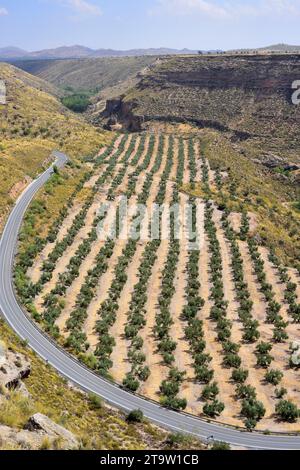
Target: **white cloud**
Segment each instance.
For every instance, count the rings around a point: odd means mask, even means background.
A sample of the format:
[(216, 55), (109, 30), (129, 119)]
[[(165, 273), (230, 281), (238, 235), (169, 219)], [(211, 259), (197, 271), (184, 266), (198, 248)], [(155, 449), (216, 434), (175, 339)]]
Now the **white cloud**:
[(153, 9), (149, 11), (150, 15), (160, 14), (181, 15), (192, 15), (196, 14), (216, 18), (230, 19), (250, 16), (261, 16), (300, 15), (300, 0), (261, 0), (251, 1), (247, 0), (238, 2), (229, 0), (228, 1), (208, 0), (156, 0), (156, 4)]
[(97, 5), (86, 0), (60, 0), (62, 4), (69, 7), (75, 12), (77, 16), (75, 17), (84, 16), (98, 16), (102, 15), (102, 11), (100, 7)]
[(8, 12), (6, 8), (2, 7), (0, 7), (0, 16), (4, 16), (8, 15)]
[(199, 13), (214, 17), (224, 17), (228, 16), (227, 9), (213, 2), (205, 0), (157, 0), (157, 4), (153, 9), (148, 12), (152, 14), (166, 13), (178, 15), (187, 15), (197, 13)]

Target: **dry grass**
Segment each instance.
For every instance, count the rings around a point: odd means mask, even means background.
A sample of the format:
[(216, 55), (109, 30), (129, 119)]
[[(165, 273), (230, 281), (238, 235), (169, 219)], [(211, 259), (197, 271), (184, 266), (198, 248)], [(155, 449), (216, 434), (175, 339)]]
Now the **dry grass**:
[(78, 162), (83, 156), (96, 154), (100, 147), (111, 141), (111, 134), (101, 132), (83, 121), (83, 120), (65, 109), (56, 98), (47, 93), (53, 90), (47, 83), (9, 65), (0, 63), (0, 78), (6, 81), (7, 91), (7, 106), (0, 105), (0, 133), (1, 137), (0, 152), (1, 185), (0, 198), (0, 220), (2, 224), (13, 202), (10, 193), (13, 187), (27, 176), (34, 178), (49, 161), (50, 154), (53, 149), (60, 149)]
[[(111, 450), (126, 449), (163, 449), (168, 447), (168, 433), (146, 422), (138, 425), (127, 424), (122, 414), (104, 404), (100, 407), (94, 407), (94, 401), (85, 394), (78, 390), (69, 386), (66, 381), (40, 359), (18, 339), (1, 320), (0, 325), (1, 338), (13, 349), (29, 357), (32, 365), (32, 371), (25, 383), (33, 399), (27, 399), (14, 392), (10, 394), (9, 400), (6, 400), (4, 405), (0, 405), (0, 424), (21, 428), (32, 414), (40, 412), (46, 415), (75, 434), (81, 441), (82, 448)], [(192, 448), (197, 449), (202, 448), (201, 442), (192, 439)]]

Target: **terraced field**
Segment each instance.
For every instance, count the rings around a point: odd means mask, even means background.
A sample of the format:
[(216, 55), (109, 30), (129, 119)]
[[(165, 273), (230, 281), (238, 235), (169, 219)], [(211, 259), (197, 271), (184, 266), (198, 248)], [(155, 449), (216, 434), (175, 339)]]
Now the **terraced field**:
[[(209, 163), (201, 153), (201, 142), (197, 139), (156, 133), (117, 136), (111, 146), (101, 151), (65, 206), (45, 239), (41, 239), (34, 253), (24, 251), (18, 260), (16, 282), (19, 295), (38, 323), (60, 343), (98, 373), (121, 383), (125, 387), (170, 407), (233, 425), (276, 431), (295, 431), (299, 430), (298, 409), (300, 398), (300, 293), (300, 279), (298, 271), (285, 268), (274, 254), (258, 244), (250, 229), (249, 216), (245, 211), (235, 217), (224, 207), (218, 206), (211, 197), (211, 190), (222, 192), (225, 174), (211, 170)], [(151, 221), (147, 212), (141, 214), (137, 209), (137, 203), (149, 209), (155, 204), (163, 208), (158, 214), (159, 238), (150, 238)], [(179, 211), (170, 213), (170, 236), (163, 236), (168, 205), (177, 205)], [(98, 236), (99, 224), (118, 235), (106, 239)], [(131, 210), (123, 215), (121, 196), (127, 196)], [(196, 187), (201, 188), (202, 198), (190, 195)], [(192, 224), (188, 224), (185, 209), (188, 202)], [(173, 229), (179, 225), (183, 236), (176, 237)], [(98, 211), (106, 203), (110, 203), (110, 210)]]

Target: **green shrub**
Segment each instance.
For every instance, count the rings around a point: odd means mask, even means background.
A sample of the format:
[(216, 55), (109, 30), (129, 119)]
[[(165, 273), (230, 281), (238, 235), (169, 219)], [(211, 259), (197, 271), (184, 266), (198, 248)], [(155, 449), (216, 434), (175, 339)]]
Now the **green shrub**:
[(77, 113), (82, 113), (86, 111), (90, 103), (89, 95), (85, 93), (76, 93), (69, 96), (62, 98), (62, 102), (64, 106)]
[(144, 419), (144, 416), (142, 411), (138, 409), (136, 410), (132, 410), (127, 416), (126, 421), (130, 423), (142, 423)]

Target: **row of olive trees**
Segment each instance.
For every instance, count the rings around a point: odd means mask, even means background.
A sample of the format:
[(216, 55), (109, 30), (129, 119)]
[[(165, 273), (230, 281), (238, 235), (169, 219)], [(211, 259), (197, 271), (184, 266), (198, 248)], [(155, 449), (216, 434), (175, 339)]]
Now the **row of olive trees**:
[[(170, 335), (170, 329), (173, 323), (170, 306), (175, 290), (174, 284), (180, 251), (180, 243), (175, 236), (175, 225), (177, 225), (176, 215), (172, 213), (170, 223), (170, 234), (171, 234), (167, 258), (162, 275), (162, 280), (161, 291), (158, 304), (158, 309), (156, 317), (155, 333), (158, 344), (158, 350), (162, 356), (164, 364), (171, 367), (168, 379), (163, 381), (160, 387), (161, 396), (161, 403), (174, 409), (184, 409), (187, 405), (186, 399), (179, 397), (180, 386), (184, 379), (185, 373), (177, 370), (173, 365), (175, 361), (174, 353), (176, 349), (177, 345)], [(179, 138), (178, 161), (176, 176), (177, 189), (174, 187), (172, 204), (179, 204), (179, 195), (178, 188), (182, 187), (185, 163), (185, 155), (183, 139)], [(188, 145), (188, 159), (190, 183), (194, 186), (195, 180), (197, 173), (194, 140), (190, 139)], [(193, 229), (196, 230), (195, 209), (195, 202), (193, 199)], [(171, 158), (174, 150), (170, 145)]]
[[(127, 150), (123, 149), (124, 157), (120, 161), (122, 164), (116, 175), (114, 177), (111, 183), (107, 193), (107, 200), (114, 200), (117, 188), (121, 185), (126, 174), (128, 170), (128, 166), (129, 160), (133, 153), (135, 149), (137, 139), (135, 136), (130, 142)], [(138, 162), (144, 150), (145, 146), (145, 137), (140, 142), (135, 155), (133, 159)], [(133, 187), (130, 187), (128, 183), (128, 189), (131, 193), (129, 197), (133, 195), (135, 191), (135, 187), (137, 180), (130, 174), (129, 181)], [(147, 158), (150, 159), (151, 157), (151, 153), (147, 152)], [(140, 170), (136, 173), (139, 174)]]
[[(139, 269), (139, 280), (134, 289), (130, 303), (130, 308), (128, 314), (128, 322), (125, 328), (125, 336), (130, 342), (128, 356), (131, 363), (131, 370), (125, 377), (122, 384), (131, 391), (135, 391), (139, 388), (140, 380), (144, 381), (148, 379), (150, 372), (149, 368), (143, 364), (146, 362), (146, 357), (142, 350), (143, 344), (143, 340), (139, 334), (146, 324), (145, 316), (146, 312), (145, 307), (148, 296), (147, 294), (149, 281), (152, 273), (152, 269), (157, 258), (157, 251), (161, 243), (161, 223), (162, 215), (159, 211), (159, 238), (149, 241), (145, 248)], [(171, 138), (169, 144), (169, 148), (166, 162), (156, 197), (155, 202), (160, 207), (165, 201), (168, 180), (173, 166), (173, 138)], [(160, 165), (155, 165), (155, 171), (158, 171)], [(151, 221), (149, 225), (149, 231), (151, 228)]]
[[(230, 212), (225, 208), (225, 209), (222, 215), (222, 225), (226, 238), (229, 242), (231, 254), (231, 266), (236, 295), (236, 298), (239, 304), (238, 311), (239, 318), (242, 323), (244, 332), (243, 333), (243, 340), (247, 343), (254, 343), (259, 339), (260, 333), (258, 329), (259, 325), (259, 322), (253, 318), (252, 310), (254, 305), (244, 275), (244, 264), (239, 247), (236, 234), (230, 225), (228, 217)], [(243, 215), (244, 222), (241, 227), (241, 233), (245, 234), (248, 233), (247, 225), (245, 222), (246, 220)]]
[(276, 255), (274, 251), (271, 251), (269, 255), (269, 259), (271, 263), (275, 266), (279, 275), (280, 280), (285, 286), (285, 293), (284, 298), (289, 306), (288, 312), (292, 318), (295, 323), (300, 323), (300, 306), (297, 295), (297, 284), (291, 281), (287, 268), (282, 265), (279, 259)]
[(99, 189), (113, 175), (117, 161), (124, 150), (124, 146), (127, 138), (126, 136), (121, 141), (122, 145), (114, 152), (109, 160), (106, 168), (95, 184), (92, 189), (92, 194), (87, 199), (83, 207), (79, 213), (75, 218), (72, 224), (64, 238), (56, 243), (53, 249), (49, 254), (47, 259), (43, 262), (42, 269), (42, 274), (39, 280), (35, 286), (35, 296), (42, 291), (43, 285), (50, 281), (58, 259), (62, 256), (67, 247), (72, 245), (73, 242), (80, 229), (85, 225), (85, 220), (87, 213), (90, 208)]
[[(86, 238), (82, 242), (71, 259), (65, 271), (59, 275), (59, 279), (52, 291), (44, 298), (44, 305), (45, 309), (42, 316), (47, 331), (55, 337), (59, 337), (59, 330), (54, 321), (60, 316), (62, 311), (64, 308), (64, 301), (63, 296), (65, 295), (67, 288), (71, 286), (74, 280), (78, 277), (81, 264), (91, 251), (93, 243), (97, 238), (96, 228), (98, 224), (105, 219), (106, 214), (99, 216), (95, 216), (93, 224), (93, 228)], [(101, 181), (105, 181), (102, 174)], [(38, 315), (36, 312), (36, 318)]]
[[(85, 333), (81, 331), (87, 314), (87, 308), (91, 301), (94, 295), (95, 288), (99, 279), (108, 268), (107, 260), (112, 256), (114, 245), (114, 240), (107, 240), (105, 244), (101, 249), (95, 259), (96, 264), (86, 277), (78, 295), (76, 299), (75, 307), (72, 311), (66, 325), (70, 333), (65, 343), (66, 347), (77, 353), (85, 352), (89, 347)], [(106, 169), (99, 178), (93, 188), (92, 195), (89, 199), (91, 204), (98, 190), (107, 180), (111, 179), (120, 156), (124, 153), (126, 141), (128, 137), (124, 136), (118, 148), (114, 150), (107, 161), (102, 154), (102, 163), (106, 163)], [(76, 262), (79, 266), (77, 272), (73, 273), (70, 278), (71, 283), (79, 274), (79, 268), (83, 261), (92, 248), (92, 243), (97, 239), (96, 228), (99, 222), (103, 221), (106, 215), (94, 218), (94, 228), (83, 242), (83, 246), (89, 245), (89, 248), (79, 254), (83, 256), (76, 256)], [(45, 319), (51, 320), (53, 316), (57, 318), (60, 314), (64, 307), (64, 303), (58, 300), (58, 306), (50, 311), (46, 312)], [(69, 275), (69, 270), (67, 273), (63, 273), (59, 280), (60, 285), (56, 286), (61, 290), (61, 285), (66, 279), (64, 275)], [(51, 332), (57, 335), (58, 330), (53, 321), (50, 325)], [(116, 217), (116, 223), (120, 220)], [(68, 266), (72, 268), (73, 263)]]
[(178, 162), (176, 174), (176, 179), (177, 187), (179, 188), (182, 186), (183, 182), (184, 173), (185, 165), (185, 155), (184, 148), (183, 139), (184, 138), (180, 137), (178, 143)]
[[(226, 235), (231, 245), (233, 275), (234, 277), (237, 299), (240, 305), (239, 310), (239, 316), (244, 325), (244, 334), (243, 339), (248, 342), (255, 342), (259, 337), (259, 333), (257, 330), (259, 323), (252, 318), (251, 311), (253, 304), (251, 300), (247, 285), (244, 281), (243, 268), (243, 261), (240, 253), (236, 235), (230, 226), (228, 219), (229, 212), (226, 208), (223, 215), (223, 227)], [(279, 418), (285, 421), (294, 422), (299, 415), (299, 411), (296, 405), (290, 401), (283, 398), (287, 391), (283, 386), (279, 387), (283, 377), (283, 372), (277, 369), (270, 369), (269, 367), (273, 359), (271, 355), (272, 344), (265, 342), (260, 342), (257, 346), (255, 352), (257, 359), (257, 366), (266, 369), (265, 378), (265, 382), (275, 386), (275, 397), (279, 400), (275, 407), (275, 411)], [(244, 385), (249, 374), (247, 370), (241, 369), (233, 371), (232, 378), (237, 384), (237, 396), (246, 400), (251, 400), (250, 406), (244, 402), (242, 406), (242, 414), (247, 415), (246, 426), (250, 429), (256, 426), (257, 420), (264, 416), (264, 408), (261, 402), (257, 402), (255, 389), (249, 385)], [(278, 259), (272, 251), (268, 257), (278, 269), (281, 281), (287, 283), (287, 291), (295, 289), (290, 284), (286, 269), (282, 267)], [(267, 320), (273, 322), (282, 318), (279, 316), (280, 307), (279, 303), (274, 309), (275, 304), (271, 297), (269, 303), (267, 313)], [(246, 240), (250, 239), (249, 232), (250, 225), (246, 211), (242, 215), (242, 221), (239, 236), (242, 240)], [(254, 249), (255, 254), (254, 258), (256, 261), (258, 251)], [(291, 296), (292, 302), (296, 299)], [(276, 338), (272, 339), (276, 342)]]
[[(70, 317), (67, 322), (67, 327), (70, 332), (66, 345), (78, 353), (86, 350), (89, 346), (86, 340), (86, 334), (81, 330), (87, 317), (87, 310), (94, 296), (95, 289), (102, 275), (107, 271), (108, 267), (107, 260), (112, 256), (116, 241), (114, 240), (108, 240), (98, 255), (102, 260), (97, 259), (96, 265), (88, 274), (76, 300), (75, 309), (71, 312)], [(122, 268), (127, 266), (136, 249), (136, 242), (130, 240), (118, 262), (115, 271), (116, 281), (111, 288), (109, 293), (110, 297), (107, 302), (100, 307), (99, 314), (104, 316), (107, 310), (109, 315), (117, 310), (117, 303), (115, 297), (120, 295), (127, 278)], [(97, 368), (101, 374), (106, 375), (111, 365), (108, 355), (112, 354), (112, 349), (114, 345), (114, 338), (109, 337), (108, 331), (102, 335), (94, 355), (99, 357)], [(120, 206), (118, 206), (115, 222), (117, 235), (121, 229), (123, 213), (120, 216)], [(145, 183), (142, 193), (142, 195), (147, 195), (148, 185)], [(113, 314), (110, 318), (110, 322), (115, 321)], [(157, 159), (161, 160), (161, 154), (158, 154)], [(108, 353), (104, 354), (107, 349)], [(90, 282), (93, 278), (93, 283)], [(150, 175), (150, 178), (154, 175)], [(102, 326), (100, 325), (100, 331)]]
[[(162, 274), (161, 289), (158, 301), (158, 309), (156, 315), (156, 322), (154, 330), (155, 335), (158, 345), (158, 350), (162, 357), (164, 365), (172, 367), (169, 375), (169, 379), (161, 384), (160, 390), (162, 395), (161, 402), (166, 406), (176, 409), (184, 409), (187, 405), (186, 400), (177, 397), (183, 377), (181, 374), (174, 374), (174, 369), (173, 365), (175, 361), (174, 353), (178, 344), (171, 338), (170, 329), (174, 322), (172, 318), (170, 307), (173, 296), (175, 292), (175, 281), (180, 251), (180, 244), (179, 240), (175, 239), (174, 233), (175, 225), (175, 214), (171, 213), (170, 232), (171, 234), (167, 258)], [(173, 204), (179, 203), (179, 194), (176, 187), (173, 192)]]
[[(116, 320), (117, 312), (119, 308), (119, 300), (123, 289), (128, 278), (126, 270), (136, 251), (139, 238), (130, 238), (117, 262), (114, 272), (114, 279), (110, 287), (107, 299), (102, 303), (98, 312), (99, 319), (96, 324), (96, 329), (99, 339), (95, 353), (98, 360), (98, 370), (101, 375), (107, 376), (110, 369), (113, 365), (110, 357), (113, 351), (115, 344), (115, 339), (108, 333)], [(160, 139), (158, 152), (152, 169), (146, 178), (141, 192), (138, 196), (138, 203), (145, 204), (149, 196), (149, 192), (153, 181), (153, 177), (160, 167), (162, 162), (163, 143), (163, 139)], [(130, 352), (129, 359), (138, 367), (141, 363), (141, 349), (143, 345), (142, 341), (138, 340), (135, 345), (135, 349)], [(141, 366), (139, 369), (139, 376), (145, 380), (149, 377), (149, 369)], [(135, 226), (135, 220), (139, 219), (137, 230), (141, 230), (141, 222), (139, 212), (133, 216), (132, 223)], [(153, 152), (153, 146), (150, 146), (145, 157), (146, 163), (150, 161), (148, 155)], [(137, 173), (142, 171), (145, 167), (143, 164), (138, 167)]]
[(249, 250), (253, 264), (257, 280), (259, 282), (261, 291), (265, 298), (265, 300), (268, 306), (267, 309), (267, 322), (273, 325), (273, 341), (276, 343), (283, 343), (288, 339), (288, 335), (285, 328), (289, 325), (284, 320), (280, 312), (282, 307), (280, 303), (275, 300), (275, 296), (273, 288), (271, 284), (267, 282), (266, 274), (264, 268), (264, 262), (260, 253), (259, 254), (258, 245), (254, 238), (248, 237), (248, 244)]
[[(187, 400), (178, 396), (182, 382), (184, 381), (185, 372), (181, 372), (174, 367), (175, 358), (174, 353), (176, 349), (177, 345), (170, 335), (170, 329), (173, 323), (170, 306), (175, 290), (175, 286), (174, 282), (176, 277), (178, 261), (180, 252), (180, 241), (175, 238), (175, 227), (178, 222), (176, 215), (172, 212), (170, 222), (170, 238), (169, 249), (167, 258), (162, 275), (162, 285), (159, 300), (159, 308), (156, 317), (155, 333), (158, 341), (158, 349), (163, 359), (165, 365), (170, 367), (168, 378), (160, 384), (161, 402), (163, 405), (173, 409), (185, 409), (187, 405)], [(179, 188), (183, 185), (183, 181), (185, 162), (185, 154), (183, 141), (180, 137), (178, 149), (178, 162), (176, 172), (176, 179), (177, 187), (174, 188), (173, 195), (172, 204), (180, 204)], [(190, 156), (190, 178), (194, 179), (192, 172), (195, 163), (194, 158)]]
[[(15, 270), (15, 283), (19, 297), (36, 319), (40, 319), (32, 303), (33, 298), (42, 290), (43, 282), (47, 282), (47, 277), (51, 276), (51, 271), (47, 274), (43, 274), (41, 279), (37, 284), (33, 284), (27, 275), (28, 268), (32, 266), (36, 257), (48, 243), (54, 243), (66, 217), (70, 208), (72, 208), (75, 199), (77, 195), (83, 188), (85, 183), (90, 179), (93, 174), (93, 170), (85, 172), (83, 176), (68, 199), (64, 207), (60, 210), (59, 215), (52, 225), (46, 237), (42, 238), (38, 236), (35, 237), (34, 242), (29, 244), (19, 255)], [(24, 233), (28, 231), (33, 232), (37, 213), (40, 206), (38, 201), (34, 201), (26, 214), (23, 228), (20, 236), (20, 240), (25, 239)], [(105, 150), (101, 156), (91, 160), (94, 165), (94, 170), (104, 164), (107, 157), (112, 155), (114, 159), (116, 150), (115, 148), (117, 136)], [(125, 137), (121, 143), (125, 144)], [(56, 173), (52, 178), (57, 177)], [(101, 180), (97, 182), (101, 185)], [(43, 210), (47, 210), (44, 206)], [(75, 222), (77, 226), (77, 220)]]
[(188, 153), (189, 169), (190, 179), (191, 189), (195, 189), (195, 182), (197, 174), (197, 167), (196, 162), (195, 149), (194, 144), (195, 146), (195, 141), (192, 139), (190, 139), (188, 145)]

